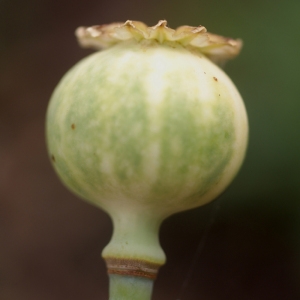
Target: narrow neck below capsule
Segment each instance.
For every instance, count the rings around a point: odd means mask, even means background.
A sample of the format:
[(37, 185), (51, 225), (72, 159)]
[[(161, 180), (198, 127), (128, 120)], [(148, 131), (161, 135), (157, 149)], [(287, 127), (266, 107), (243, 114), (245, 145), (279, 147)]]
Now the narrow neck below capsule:
[(155, 215), (134, 212), (124, 213), (112, 216), (114, 228), (113, 236), (110, 242), (103, 251), (102, 255), (106, 262), (108, 273), (110, 275), (119, 275), (131, 277), (138, 277), (153, 281), (156, 278), (159, 267), (165, 263), (165, 255), (159, 243), (159, 229), (161, 222)]

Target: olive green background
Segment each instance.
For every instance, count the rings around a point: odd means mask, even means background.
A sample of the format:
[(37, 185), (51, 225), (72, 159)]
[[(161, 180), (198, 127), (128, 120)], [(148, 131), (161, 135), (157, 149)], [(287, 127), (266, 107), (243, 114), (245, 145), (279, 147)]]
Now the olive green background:
[[(40, 0), (16, 1), (0, 0), (0, 300), (107, 299), (108, 283), (103, 262), (99, 254), (111, 236), (111, 223), (107, 215), (70, 194), (59, 182), (48, 161), (44, 139), (44, 118), (48, 100), (54, 87), (65, 72), (79, 60), (91, 51), (78, 48), (73, 33), (77, 26), (101, 24), (132, 19), (155, 25), (159, 19), (167, 19), (171, 27), (182, 25), (204, 25), (213, 33), (243, 39), (244, 47), (240, 57), (226, 65), (225, 70), (233, 80), (243, 96), (249, 116), (250, 134), (248, 153), (243, 167), (233, 184), (217, 201), (198, 209), (173, 216), (164, 223), (161, 232), (161, 242), (168, 257), (167, 265), (162, 268), (154, 290), (154, 300), (162, 299), (249, 300), (300, 299), (300, 160), (300, 117), (299, 51), (300, 43), (300, 0), (261, 0), (245, 1), (240, 0), (208, 1), (102, 1)], [(193, 260), (197, 247), (200, 254)], [(188, 271), (193, 264), (193, 272)]]

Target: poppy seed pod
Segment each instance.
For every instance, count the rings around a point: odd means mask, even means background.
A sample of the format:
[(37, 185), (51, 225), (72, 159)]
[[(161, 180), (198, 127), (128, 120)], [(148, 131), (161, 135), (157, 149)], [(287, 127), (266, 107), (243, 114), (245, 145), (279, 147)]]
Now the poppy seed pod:
[[(156, 26), (148, 27), (142, 22), (128, 21), (123, 24), (115, 23), (108, 25), (79, 28), (76, 32), (80, 45), (100, 50), (77, 63), (63, 78), (53, 93), (47, 113), (47, 142), (50, 156), (55, 170), (65, 185), (80, 197), (102, 208), (112, 217), (114, 228), (112, 240), (103, 252), (111, 279), (111, 299), (149, 299), (149, 293), (143, 288), (141, 293), (126, 291), (128, 280), (146, 281), (154, 279), (158, 269), (165, 261), (165, 256), (159, 244), (158, 233), (161, 222), (171, 214), (205, 204), (217, 197), (231, 182), (241, 166), (246, 150), (248, 135), (248, 125), (246, 112), (241, 96), (228, 76), (217, 66), (238, 54), (242, 45), (241, 41), (218, 36), (207, 32), (204, 26), (195, 27), (183, 26), (174, 30), (167, 27), (166, 21), (160, 21)], [(121, 298), (112, 286), (117, 286), (128, 296)], [(122, 276), (122, 283), (118, 282), (118, 276)]]

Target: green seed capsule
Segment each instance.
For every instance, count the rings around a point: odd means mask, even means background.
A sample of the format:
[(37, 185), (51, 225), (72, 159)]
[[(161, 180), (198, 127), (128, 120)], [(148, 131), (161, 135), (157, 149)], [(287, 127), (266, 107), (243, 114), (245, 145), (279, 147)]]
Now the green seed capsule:
[(49, 152), (55, 170), (66, 186), (82, 198), (104, 209), (113, 218), (114, 232), (111, 242), (104, 250), (103, 255), (107, 262), (109, 273), (154, 278), (159, 267), (166, 260), (158, 240), (158, 232), (161, 221), (171, 214), (205, 204), (217, 197), (230, 183), (241, 166), (247, 145), (248, 125), (244, 104), (236, 88), (230, 79), (215, 63), (219, 63), (238, 54), (242, 42), (209, 34), (204, 27), (181, 27), (176, 30), (168, 28), (165, 21), (160, 21), (155, 27), (147, 27), (144, 23), (128, 21), (124, 24), (115, 24), (78, 29), (77, 34), (82, 45), (105, 49), (89, 56), (73, 67), (60, 82), (51, 99), (47, 114), (47, 140)]

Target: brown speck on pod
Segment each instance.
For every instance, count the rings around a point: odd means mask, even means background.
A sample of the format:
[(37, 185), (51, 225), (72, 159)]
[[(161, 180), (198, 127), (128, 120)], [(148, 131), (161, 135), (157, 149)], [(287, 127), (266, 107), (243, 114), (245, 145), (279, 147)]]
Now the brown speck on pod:
[(206, 72), (203, 73), (206, 74)]
[(51, 155), (51, 158), (54, 163), (56, 162), (55, 157), (54, 155)]
[(215, 77), (212, 78), (216, 81), (217, 81), (219, 80)]
[(75, 126), (74, 122), (71, 126), (71, 127), (74, 131), (75, 128)]

